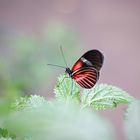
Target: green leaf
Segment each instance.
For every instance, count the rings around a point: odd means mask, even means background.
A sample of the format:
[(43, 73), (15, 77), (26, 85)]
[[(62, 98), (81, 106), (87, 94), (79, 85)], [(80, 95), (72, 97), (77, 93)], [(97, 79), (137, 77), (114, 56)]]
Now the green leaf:
[(89, 90), (85, 89), (83, 92), (82, 97), (82, 104), (83, 106), (81, 107), (91, 106), (96, 109), (98, 110), (101, 109), (113, 108), (117, 106), (118, 104), (123, 103), (129, 103), (134, 99), (126, 93), (126, 92), (121, 89), (111, 85), (103, 84), (98, 84), (96, 85), (91, 89), (87, 89)]
[(107, 121), (101, 117), (95, 112), (94, 113), (91, 109), (87, 108), (81, 111), (81, 109), (79, 105), (72, 103), (74, 102), (70, 102), (67, 104), (63, 103), (65, 102), (60, 102), (52, 101), (52, 103), (45, 106), (38, 107), (34, 109), (34, 108), (27, 109), (19, 111), (12, 112), (12, 113), (5, 121), (5, 126), (11, 132), (16, 134), (17, 138), (20, 138), (17, 140), (26, 140), (23, 138), (28, 138), (28, 140), (102, 140), (104, 137), (104, 140), (113, 140), (114, 135), (112, 134), (113, 130), (111, 126), (108, 121)]
[(31, 95), (30, 97), (24, 96), (26, 97), (21, 97), (15, 101), (12, 105), (12, 109), (17, 110), (23, 110), (29, 108), (34, 108), (42, 106), (47, 104), (47, 101), (44, 99), (45, 98), (37, 95)]
[(68, 101), (70, 98), (70, 100), (73, 99), (73, 101), (80, 102), (80, 91), (74, 80), (73, 80), (67, 75), (60, 75), (58, 78), (57, 84), (56, 85), (54, 89), (54, 92), (57, 99), (63, 101)]
[(29, 97), (25, 96), (26, 97), (21, 97), (15, 100), (16, 101), (12, 103), (11, 108), (15, 110), (21, 110), (25, 108), (28, 100), (29, 100)]
[(3, 128), (0, 128), (0, 137), (8, 137), (9, 135), (8, 130)]
[(8, 130), (4, 128), (0, 128), (0, 140), (11, 140), (16, 137), (16, 136), (9, 133)]
[(28, 106), (32, 108), (40, 107), (46, 105), (47, 103), (46, 99), (43, 97), (36, 95), (32, 95), (29, 99), (27, 103), (27, 107)]

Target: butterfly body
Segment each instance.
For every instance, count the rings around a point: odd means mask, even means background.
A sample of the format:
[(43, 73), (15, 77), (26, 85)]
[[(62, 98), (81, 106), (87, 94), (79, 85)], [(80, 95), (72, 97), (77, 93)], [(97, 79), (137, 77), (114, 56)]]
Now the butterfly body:
[(81, 87), (86, 88), (88, 89), (93, 87), (95, 85), (99, 78), (99, 72), (103, 64), (103, 62), (104, 58), (102, 53), (100, 51), (96, 50), (91, 50), (87, 52), (79, 58), (72, 68), (73, 69), (67, 68), (66, 69), (66, 73), (68, 73), (70, 77), (76, 81)]
[(72, 73), (70, 69), (71, 68), (66, 68), (65, 73), (66, 73), (72, 78), (73, 78)]

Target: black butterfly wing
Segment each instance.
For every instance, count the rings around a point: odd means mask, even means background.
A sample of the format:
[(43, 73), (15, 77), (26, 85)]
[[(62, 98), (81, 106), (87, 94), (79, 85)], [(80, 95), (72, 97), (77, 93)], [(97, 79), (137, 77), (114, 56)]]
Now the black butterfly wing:
[(84, 68), (79, 68), (79, 69), (72, 73), (72, 77), (80, 86), (84, 88), (88, 88), (88, 89), (93, 87), (96, 83), (98, 79), (98, 74), (97, 70), (92, 67), (82, 67)]
[(87, 52), (79, 58), (72, 68), (71, 71), (73, 72), (78, 69), (84, 67), (92, 67), (96, 69), (98, 71), (100, 70), (103, 64), (104, 58), (103, 54), (99, 51), (97, 50), (91, 50)]
[(103, 64), (104, 59), (103, 55), (100, 51), (96, 50), (91, 50), (87, 52), (82, 56), (80, 57), (74, 65), (71, 70), (72, 76), (72, 77), (81, 87), (86, 88), (92, 88), (96, 83), (99, 77), (99, 71), (101, 68)]

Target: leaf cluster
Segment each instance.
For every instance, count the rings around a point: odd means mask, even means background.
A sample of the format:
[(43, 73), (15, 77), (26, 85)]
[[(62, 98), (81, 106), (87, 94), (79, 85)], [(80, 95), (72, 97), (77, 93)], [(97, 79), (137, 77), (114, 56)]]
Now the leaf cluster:
[(125, 127), (126, 136), (128, 133), (133, 134), (128, 137), (132, 140), (138, 140), (131, 138), (132, 137), (140, 138), (136, 131), (134, 134), (129, 132), (131, 131), (133, 132), (133, 123), (136, 117), (137, 122), (135, 124), (135, 128), (139, 122), (139, 112), (138, 114), (140, 108), (139, 103), (133, 106), (135, 99), (126, 92), (118, 87), (106, 84), (97, 84), (91, 89), (80, 89), (76, 83), (70, 78), (66, 75), (61, 75), (58, 79), (57, 83), (54, 89), (55, 97), (57, 97), (53, 100), (47, 100), (43, 97), (35, 95), (28, 96), (22, 97), (18, 97), (11, 105), (11, 109), (9, 113), (2, 118), (0, 124), (1, 124), (0, 133), (0, 140), (67, 140), (94, 140), (92, 139), (101, 140), (115, 140), (114, 131), (110, 123), (106, 120), (97, 114), (98, 113), (92, 110), (101, 110), (105, 109), (114, 108), (123, 103), (129, 104), (129, 108), (126, 112), (126, 121)]
[(97, 110), (103, 109), (114, 108), (118, 106), (119, 104), (124, 103), (130, 103), (135, 99), (123, 90), (117, 87), (111, 85), (105, 84), (96, 84), (93, 88), (89, 89), (80, 90), (80, 89), (76, 83), (67, 75), (61, 75), (58, 79), (58, 81), (54, 90), (54, 92), (56, 96), (57, 99), (60, 100), (67, 101), (67, 99), (71, 99), (75, 101), (80, 104), (81, 104), (82, 108), (87, 107), (91, 107)]

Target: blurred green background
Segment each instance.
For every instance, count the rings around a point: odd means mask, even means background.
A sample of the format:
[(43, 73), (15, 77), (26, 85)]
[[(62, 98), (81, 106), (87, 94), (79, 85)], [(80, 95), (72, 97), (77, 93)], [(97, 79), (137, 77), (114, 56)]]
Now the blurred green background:
[[(71, 64), (77, 54), (79, 54), (78, 47), (79, 43), (74, 31), (72, 31), (67, 27), (61, 23), (50, 23), (50, 25), (43, 29), (43, 35), (42, 40), (32, 35), (25, 33), (21, 32), (9, 31), (5, 32), (5, 31), (1, 32), (1, 40), (0, 63), (0, 69), (1, 67), (0, 76), (0, 91), (3, 95), (8, 92), (18, 93), (25, 94), (39, 94), (43, 95), (48, 96), (53, 96), (52, 93), (54, 85), (57, 78), (56, 74), (60, 73), (64, 73), (65, 70), (55, 67), (47, 66), (48, 63), (56, 64), (65, 66), (60, 50), (60, 46), (62, 46), (65, 55), (68, 62), (66, 62)], [(51, 92), (51, 94), (49, 95), (49, 89)]]

